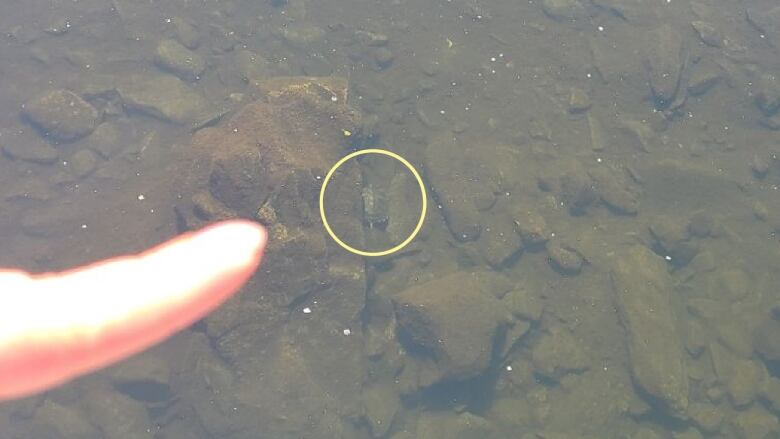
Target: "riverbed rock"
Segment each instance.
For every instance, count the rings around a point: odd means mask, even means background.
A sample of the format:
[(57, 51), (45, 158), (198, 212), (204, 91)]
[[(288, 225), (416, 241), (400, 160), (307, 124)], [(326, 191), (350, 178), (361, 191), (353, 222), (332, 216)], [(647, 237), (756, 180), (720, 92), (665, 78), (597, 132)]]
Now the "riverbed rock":
[(156, 50), (154, 59), (156, 64), (162, 69), (170, 72), (184, 80), (191, 81), (199, 79), (205, 69), (206, 65), (205, 61), (200, 55), (186, 47), (177, 41), (172, 39), (165, 39), (160, 42)]
[(699, 246), (697, 242), (691, 238), (689, 231), (684, 223), (672, 217), (658, 217), (650, 224), (649, 229), (652, 239), (652, 244), (670, 264), (678, 268), (686, 265), (695, 257), (699, 250)]
[(721, 33), (712, 23), (697, 20), (690, 23), (697, 33), (702, 42), (713, 47), (723, 47), (724, 39)]
[(71, 155), (67, 160), (67, 166), (70, 172), (78, 179), (82, 179), (92, 173), (97, 167), (98, 163), (98, 159), (95, 153), (88, 149), (80, 149), (80, 150)]
[(166, 74), (142, 73), (123, 76), (117, 80), (115, 88), (121, 98), (123, 105), (131, 110), (142, 112), (165, 121), (182, 124), (193, 124), (208, 117), (211, 109), (209, 104), (204, 97), (175, 76)]
[(377, 384), (368, 387), (363, 390), (362, 399), (362, 403), (365, 409), (365, 418), (368, 422), (371, 429), (372, 436), (377, 438), (384, 437), (392, 426), (394, 418), (401, 408), (401, 400), (394, 386)]
[(74, 404), (62, 404), (47, 398), (42, 403), (36, 410), (29, 426), (29, 434), (41, 437), (75, 437), (87, 439), (99, 439), (104, 437), (98, 427), (85, 418), (85, 413), (84, 409)]
[(567, 374), (584, 372), (589, 367), (589, 360), (583, 346), (567, 331), (561, 328), (552, 328), (532, 350), (532, 360), (536, 373), (553, 380), (559, 380)]
[(272, 76), (271, 72), (270, 63), (263, 57), (257, 53), (247, 49), (237, 50), (234, 56), (234, 62), (237, 70), (242, 80), (251, 83), (257, 82)]
[(756, 84), (755, 99), (755, 103), (765, 116), (771, 116), (777, 112), (780, 107), (780, 81), (775, 74), (762, 74)]
[(515, 226), (510, 216), (504, 213), (497, 213), (485, 219), (485, 228), (481, 235), (477, 245), (482, 256), (488, 263), (491, 266), (497, 269), (502, 267), (517, 255), (523, 249), (523, 242), (521, 238), (515, 231)]
[(734, 363), (734, 373), (727, 385), (730, 400), (735, 407), (744, 407), (753, 402), (759, 394), (761, 387), (765, 385), (767, 377), (767, 373), (762, 364), (755, 363), (752, 360), (740, 359)]
[(393, 298), (396, 317), (402, 336), (432, 356), (441, 373), (442, 378), (460, 380), (474, 377), (485, 371), (489, 367), (495, 336), (508, 317), (502, 305), (488, 289), (483, 273), (457, 272), (405, 290)]
[(680, 87), (681, 77), (684, 64), (684, 52), (682, 36), (670, 24), (665, 24), (650, 32), (648, 36), (648, 52), (645, 58), (645, 68), (652, 93), (658, 108), (666, 108), (674, 101)]
[(721, 409), (707, 402), (692, 402), (689, 406), (688, 413), (693, 423), (701, 430), (710, 434), (718, 431), (723, 420), (724, 415)]
[(630, 365), (634, 383), (660, 402), (667, 413), (684, 418), (688, 403), (688, 379), (685, 369), (682, 347), (678, 341), (682, 338), (677, 334), (675, 318), (671, 303), (672, 281), (663, 260), (646, 247), (635, 245), (625, 249), (615, 258), (611, 275), (612, 287), (620, 319), (626, 331), (626, 340), (630, 358)]
[(83, 137), (92, 132), (100, 121), (100, 115), (96, 108), (76, 94), (68, 90), (60, 89), (49, 91), (34, 98), (24, 104), (23, 111), (24, 116), (40, 129), (43, 135), (57, 142), (71, 142)]
[(538, 248), (542, 246), (550, 239), (551, 233), (543, 216), (534, 210), (520, 207), (517, 207), (512, 210), (512, 215), (516, 231), (520, 236), (525, 246), (530, 249)]
[(770, 43), (777, 47), (780, 45), (780, 5), (774, 5), (769, 3), (764, 6), (746, 7), (745, 14), (748, 22), (762, 34), (766, 36)]
[(544, 190), (555, 194), (572, 215), (583, 215), (587, 210), (599, 197), (593, 180), (579, 162), (572, 160), (562, 160), (553, 166), (542, 171), (539, 175), (539, 186)]
[(479, 416), (467, 412), (458, 414), (445, 412), (441, 413), (432, 412), (430, 413), (425, 413), (418, 419), (415, 437), (419, 439), (435, 439), (440, 438), (465, 439), (478, 437), (483, 438), (494, 438), (496, 432), (491, 422)]
[(713, 62), (705, 61), (700, 61), (693, 67), (691, 75), (688, 82), (688, 91), (693, 96), (699, 96), (703, 95), (713, 88), (723, 80), (724, 76), (723, 69)]
[(124, 147), (131, 131), (131, 128), (125, 124), (118, 123), (113, 121), (109, 121), (98, 126), (89, 137), (85, 139), (85, 146), (93, 151), (104, 159), (108, 159), (112, 157)]
[(544, 304), (538, 295), (520, 286), (516, 286), (501, 299), (505, 307), (516, 317), (520, 319), (532, 321), (537, 321), (541, 318), (544, 308)]
[(25, 161), (34, 163), (50, 165), (58, 161), (59, 157), (59, 151), (41, 139), (36, 136), (28, 135), (13, 135), (4, 137), (0, 143), (0, 147), (5, 155), (12, 159)]
[(577, 0), (543, 0), (541, 3), (544, 13), (551, 18), (558, 21), (570, 22), (585, 17), (585, 9), (581, 3)]
[(780, 335), (780, 321), (767, 315), (759, 324), (754, 331), (753, 336), (753, 346), (756, 352), (767, 361), (773, 362), (780, 361)]
[(638, 212), (639, 206), (639, 193), (635, 188), (629, 185), (625, 177), (621, 178), (617, 173), (612, 170), (605, 167), (596, 167), (588, 171), (588, 175), (592, 178), (596, 190), (602, 202), (613, 212), (620, 215), (634, 215)]
[(581, 271), (585, 263), (585, 259), (576, 249), (566, 242), (556, 239), (548, 243), (546, 247), (549, 262), (553, 269), (562, 274), (567, 275), (576, 275)]
[[(266, 225), (270, 236), (262, 267), (244, 289), (203, 321), (209, 352), (203, 353), (215, 369), (213, 390), (196, 383), (177, 385), (177, 390), (196, 384), (196, 389), (187, 389), (187, 399), (213, 437), (247, 438), (260, 429), (272, 437), (314, 437), (332, 439), (344, 437), (352, 419), (361, 418), (361, 388), (365, 372), (361, 318), (367, 293), (364, 261), (340, 247), (327, 235), (319, 214), (318, 195), (325, 172), (345, 154), (352, 139), (345, 132), (358, 136), (360, 115), (346, 104), (346, 80), (339, 78), (278, 77), (258, 85), (262, 100), (250, 103), (223, 122), (197, 131), (189, 145), (179, 146), (183, 159), (176, 187), (182, 188), (175, 207), (181, 229), (196, 228), (227, 215), (259, 221)], [(361, 177), (357, 166), (345, 166), (327, 189), (325, 209), (330, 225), (345, 241), (361, 245), (363, 238), (359, 212)]]
[(737, 439), (750, 439), (757, 438), (766, 439), (775, 437), (780, 429), (780, 424), (777, 417), (760, 405), (754, 405), (749, 408), (736, 414), (730, 421), (736, 433)]
[(297, 49), (309, 49), (324, 39), (326, 34), (323, 29), (309, 22), (297, 22), (292, 25), (284, 26), (279, 32), (282, 39), (291, 46)]
[(175, 32), (177, 40), (188, 49), (193, 50), (199, 46), (201, 41), (200, 34), (197, 27), (190, 21), (182, 17), (173, 17), (172, 22)]
[(84, 395), (84, 409), (86, 413), (86, 418), (99, 428), (104, 438), (111, 439), (131, 438), (136, 439), (153, 439), (154, 426), (145, 407), (139, 402), (114, 390), (107, 382), (100, 380), (89, 384)]
[(464, 241), (474, 240), (478, 238), (482, 228), (482, 219), (477, 207), (480, 193), (490, 193), (490, 188), (483, 182), (455, 175), (454, 170), (462, 170), (464, 166), (462, 158), (456, 151), (460, 150), (461, 146), (459, 142), (452, 141), (446, 138), (439, 138), (430, 143), (425, 150), (425, 162), (426, 172), (433, 186), (435, 197), (441, 208), (450, 231), (456, 239)]

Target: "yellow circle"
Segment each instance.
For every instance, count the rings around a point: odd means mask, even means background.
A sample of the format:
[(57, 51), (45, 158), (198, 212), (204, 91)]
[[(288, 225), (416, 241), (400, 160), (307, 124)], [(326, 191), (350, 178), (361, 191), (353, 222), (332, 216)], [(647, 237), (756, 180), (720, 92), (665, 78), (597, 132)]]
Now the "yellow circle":
[[(424, 221), (427, 209), (427, 202), (425, 188), (423, 181), (420, 175), (411, 163), (399, 155), (393, 152), (381, 149), (363, 149), (349, 154), (338, 161), (330, 170), (325, 177), (321, 189), (319, 197), (319, 204), (320, 212), (324, 227), (332, 238), (343, 248), (351, 252), (362, 256), (375, 257), (388, 255), (396, 252), (402, 249), (412, 241), (420, 231)], [(332, 230), (327, 220), (324, 208), (324, 196), (326, 188), (330, 180), (337, 169), (347, 161), (353, 158), (368, 154), (378, 154), (388, 156), (397, 160), (407, 167), (418, 182), (422, 199), (422, 206), (420, 218), (416, 226), (412, 232), (404, 241), (392, 248), (381, 251), (373, 252), (356, 249), (342, 241)]]

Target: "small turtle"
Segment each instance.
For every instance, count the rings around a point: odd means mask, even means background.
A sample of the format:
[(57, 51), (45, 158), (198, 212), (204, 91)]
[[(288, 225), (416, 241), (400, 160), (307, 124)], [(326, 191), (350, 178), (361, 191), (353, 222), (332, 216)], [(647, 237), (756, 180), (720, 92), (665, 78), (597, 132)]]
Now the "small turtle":
[(372, 183), (362, 188), (363, 209), (364, 221), (371, 230), (376, 226), (378, 228), (382, 228), (386, 226), (389, 218), (388, 215), (385, 194), (380, 191), (374, 189)]

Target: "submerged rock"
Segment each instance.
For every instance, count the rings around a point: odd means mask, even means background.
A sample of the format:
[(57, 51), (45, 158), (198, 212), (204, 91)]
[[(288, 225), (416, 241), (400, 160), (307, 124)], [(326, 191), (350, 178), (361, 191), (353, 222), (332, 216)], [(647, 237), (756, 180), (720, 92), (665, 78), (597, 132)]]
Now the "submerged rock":
[(670, 106), (677, 96), (680, 85), (684, 62), (684, 52), (682, 36), (667, 23), (653, 30), (648, 36), (649, 51), (645, 58), (645, 66), (652, 93), (659, 108), (666, 108)]
[(210, 111), (210, 106), (204, 97), (173, 75), (161, 74), (133, 74), (119, 79), (116, 89), (120, 96), (124, 105), (130, 109), (142, 112), (166, 121), (184, 124), (189, 123), (193, 124), (207, 117)]
[(671, 302), (672, 283), (663, 260), (646, 247), (637, 245), (624, 250), (615, 260), (612, 272), (612, 287), (620, 318), (626, 332), (632, 374), (635, 384), (661, 403), (669, 414), (684, 418), (688, 403), (688, 380), (681, 346)]
[[(345, 154), (350, 138), (344, 135), (345, 130), (358, 135), (360, 115), (346, 104), (346, 81), (339, 78), (283, 77), (260, 83), (259, 91), (265, 98), (247, 105), (222, 123), (197, 131), (190, 145), (179, 147), (183, 158), (176, 187), (181, 188), (175, 202), (179, 225), (189, 230), (226, 217), (253, 218), (268, 226), (270, 237), (262, 267), (241, 293), (205, 319), (204, 327), (214, 351), (208, 354), (216, 371), (211, 390), (200, 385), (191, 391), (185, 382), (176, 387), (188, 391), (187, 398), (213, 437), (232, 437), (239, 432), (263, 431), (271, 437), (315, 437), (327, 439), (343, 438), (352, 420), (361, 417), (361, 387), (366, 369), (363, 355), (361, 314), (367, 296), (364, 260), (340, 248), (327, 234), (319, 216), (318, 193), (327, 168)], [(361, 178), (357, 168), (346, 166), (328, 189), (325, 207), (330, 225), (349, 243), (363, 242), (361, 218), (359, 214)], [(393, 417), (383, 405), (372, 407), (371, 421), (385, 421)], [(347, 216), (335, 213), (355, 212)], [(216, 359), (224, 359), (230, 367)]]
[(4, 154), (13, 159), (42, 164), (52, 164), (58, 161), (59, 155), (59, 151), (36, 136), (23, 136), (7, 139), (4, 139), (0, 146)]
[(577, 0), (544, 0), (541, 2), (544, 13), (553, 20), (571, 22), (581, 18), (585, 18), (585, 9), (581, 3)]
[(515, 232), (515, 225), (509, 214), (496, 213), (485, 219), (485, 229), (482, 233), (477, 245), (480, 252), (489, 265), (497, 269), (500, 268), (517, 255), (523, 249), (523, 241), (520, 235)]
[(199, 55), (175, 40), (167, 39), (160, 42), (156, 50), (155, 57), (155, 63), (163, 69), (172, 73), (182, 79), (190, 81), (198, 79), (205, 69), (206, 65), (205, 60)]
[(454, 439), (481, 438), (495, 438), (496, 430), (491, 422), (479, 416), (467, 412), (458, 414), (443, 412), (445, 413), (423, 413), (417, 422), (416, 434), (414, 437), (421, 439), (448, 438)]
[(780, 361), (780, 320), (769, 317), (767, 317), (758, 325), (753, 334), (753, 346), (756, 352), (767, 361), (774, 362)]
[(488, 288), (480, 273), (458, 272), (408, 289), (393, 297), (396, 317), (402, 335), (413, 344), (426, 350), (432, 355), (444, 379), (467, 379), (478, 375), (486, 370), (490, 363), (494, 339), (503, 322), (507, 321), (507, 314), (500, 302), (485, 288)]
[(550, 379), (557, 380), (561, 379), (564, 375), (572, 373), (582, 373), (589, 367), (589, 360), (585, 351), (580, 343), (568, 332), (559, 328), (553, 328), (549, 334), (545, 335), (537, 345), (533, 348), (532, 357), (532, 361), (536, 372)]
[(766, 6), (746, 7), (745, 14), (748, 22), (763, 35), (776, 47), (780, 44), (780, 5), (774, 5), (771, 3), (767, 3)]
[(24, 105), (23, 114), (41, 130), (45, 136), (50, 136), (54, 141), (67, 142), (76, 140), (92, 132), (99, 123), (100, 115), (96, 108), (71, 91), (59, 89), (47, 92), (29, 101)]
[(425, 152), (425, 164), (428, 177), (431, 181), (436, 199), (440, 205), (449, 229), (455, 238), (462, 241), (474, 240), (478, 238), (482, 228), (481, 216), (477, 207), (478, 203), (476, 194), (489, 191), (483, 182), (475, 181), (459, 173), (465, 167), (459, 154), (453, 154), (453, 150), (458, 150), (462, 146), (457, 142), (451, 142), (444, 138), (440, 138), (429, 144)]
[(401, 401), (396, 389), (392, 386), (379, 384), (370, 386), (362, 391), (362, 403), (366, 410), (365, 417), (369, 424), (373, 437), (384, 437), (389, 430), (397, 413), (401, 408)]
[(765, 116), (770, 116), (776, 113), (780, 107), (780, 81), (775, 75), (767, 74), (763, 74), (757, 82), (755, 93), (755, 103)]
[(637, 213), (639, 208), (639, 196), (637, 191), (632, 187), (628, 185), (625, 178), (621, 178), (614, 172), (603, 166), (589, 170), (588, 173), (593, 180), (596, 191), (601, 199), (612, 212), (623, 215), (633, 215)]

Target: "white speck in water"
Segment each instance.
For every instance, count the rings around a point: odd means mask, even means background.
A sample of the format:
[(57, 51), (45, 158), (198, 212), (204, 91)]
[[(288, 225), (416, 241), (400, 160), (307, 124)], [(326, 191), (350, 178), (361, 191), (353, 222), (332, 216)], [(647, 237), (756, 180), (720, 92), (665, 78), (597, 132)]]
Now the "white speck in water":
[(343, 334), (345, 335), (349, 335), (351, 334), (351, 330), (348, 328), (347, 328), (343, 330)]
[(81, 227), (82, 229), (86, 229), (87, 228), (87, 224), (82, 224)]
[(305, 307), (303, 310), (304, 315), (305, 314), (307, 314), (311, 313), (311, 309), (309, 307)]
[(145, 198), (144, 194), (139, 194), (137, 198), (142, 201), (146, 199)]
[(511, 365), (507, 365), (506, 368), (507, 371), (512, 371), (513, 369)]

